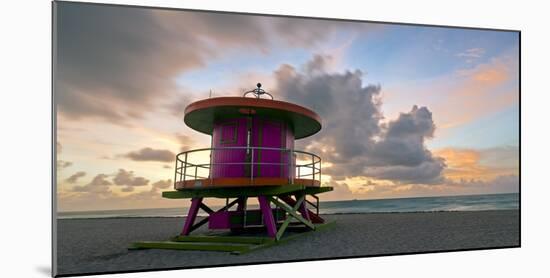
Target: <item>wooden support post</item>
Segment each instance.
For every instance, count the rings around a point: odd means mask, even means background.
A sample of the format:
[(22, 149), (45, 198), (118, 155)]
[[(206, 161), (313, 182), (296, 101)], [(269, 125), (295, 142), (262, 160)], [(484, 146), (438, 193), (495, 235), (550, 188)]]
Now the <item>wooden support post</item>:
[[(200, 208), (204, 210), (204, 211), (210, 215), (211, 214), (215, 212), (211, 209), (205, 204), (201, 202), (200, 204)], [(227, 204), (226, 205), (227, 207)]]
[(269, 200), (279, 207), (286, 211), (288, 213), (297, 220), (313, 230), (316, 228), (312, 222), (305, 219), (299, 214), (298, 215), (297, 210), (301, 204), (304, 200), (305, 197), (300, 198), (297, 202), (295, 206), (295, 208), (291, 207), (285, 203), (277, 200), (269, 196)]
[(237, 207), (237, 211), (243, 211), (245, 206), (246, 201), (246, 197), (239, 197), (238, 200)]
[[(238, 197), (237, 200), (237, 207), (236, 211), (239, 212), (243, 213), (243, 218), (242, 227), (239, 228), (245, 228), (246, 226), (246, 207), (247, 197)], [(236, 231), (239, 229), (237, 228), (232, 228), (232, 231)]]
[(206, 217), (197, 223), (193, 225), (192, 226), (189, 230), (188, 233), (190, 233), (197, 229), (203, 225), (207, 223), (208, 223), (210, 216), (209, 216), (207, 217)]
[(276, 226), (273, 215), (270, 205), (269, 200), (265, 197), (267, 196), (259, 195), (258, 198), (263, 217), (263, 221), (267, 231), (269, 237), (275, 238), (276, 236), (277, 231), (276, 230)]
[(197, 214), (202, 202), (203, 197), (199, 197), (197, 198), (192, 198), (191, 206), (189, 209), (189, 211), (185, 221), (184, 227), (181, 233), (181, 235), (188, 235), (190, 232), (196, 218)]
[[(317, 214), (306, 208), (309, 218), (310, 219), (312, 223), (318, 224), (323, 223), (325, 222), (323, 218), (322, 218)], [(296, 201), (289, 196), (281, 196), (280, 199), (284, 201), (286, 203), (291, 206), (294, 206), (296, 203)]]
[[(290, 223), (292, 219), (292, 217), (288, 217), (283, 223), (280, 227), (278, 231), (277, 230), (276, 240), (279, 241), (282, 237), (286, 229)], [(304, 200), (304, 197), (297, 199), (297, 203), (296, 204), (292, 209), (293, 211), (297, 211), (302, 205)], [(289, 213), (292, 215), (294, 214)]]

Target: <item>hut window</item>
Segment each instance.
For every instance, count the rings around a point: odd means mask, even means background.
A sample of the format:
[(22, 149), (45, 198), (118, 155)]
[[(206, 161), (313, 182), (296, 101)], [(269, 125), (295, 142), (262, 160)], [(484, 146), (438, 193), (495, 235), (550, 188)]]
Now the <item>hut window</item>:
[(223, 144), (233, 144), (237, 142), (237, 124), (236, 122), (232, 122), (230, 123), (226, 123), (221, 125), (221, 130), (220, 143)]

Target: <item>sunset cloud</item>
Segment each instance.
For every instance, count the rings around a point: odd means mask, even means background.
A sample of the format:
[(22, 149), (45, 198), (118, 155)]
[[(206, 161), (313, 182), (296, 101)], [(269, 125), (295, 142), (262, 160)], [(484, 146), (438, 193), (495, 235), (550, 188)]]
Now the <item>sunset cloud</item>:
[(122, 156), (132, 159), (136, 161), (150, 161), (167, 162), (171, 162), (175, 160), (175, 154), (169, 150), (165, 150), (153, 149), (149, 147), (141, 149), (137, 151), (130, 152)]
[(135, 177), (133, 171), (128, 171), (124, 169), (119, 169), (116, 175), (114, 176), (113, 181), (115, 185), (123, 186), (143, 186), (148, 184), (149, 180), (142, 177)]
[(485, 181), (494, 179), (500, 176), (515, 175), (519, 174), (519, 149), (516, 147), (503, 147), (499, 148), (481, 149), (479, 150), (471, 149), (449, 148), (441, 149), (434, 152), (444, 159), (447, 167), (444, 171), (444, 176), (448, 179), (453, 181), (466, 180), (474, 180)]
[(103, 174), (98, 174), (87, 184), (83, 186), (74, 186), (73, 189), (74, 192), (85, 192), (101, 194), (107, 194), (111, 192), (109, 188), (109, 186), (113, 184), (111, 182), (107, 180), (108, 176), (109, 175)]
[(195, 140), (189, 136), (184, 134), (178, 133), (176, 136), (178, 143), (181, 145), (180, 150), (182, 152), (189, 150), (195, 144)]
[(456, 54), (457, 57), (460, 57), (465, 58), (467, 63), (471, 63), (477, 59), (481, 58), (485, 53), (486, 52), (485, 49), (477, 47), (478, 48), (473, 48), (467, 49), (464, 51)]
[[(507, 108), (512, 107), (519, 102), (519, 85), (518, 60), (517, 53), (512, 49), (481, 63), (477, 63), (456, 69), (443, 75), (438, 76), (422, 81), (416, 81), (409, 83), (399, 83), (386, 86), (386, 92), (391, 93), (385, 101), (403, 104), (398, 107), (414, 104), (413, 100), (419, 99), (429, 107), (431, 112), (436, 115), (435, 120), (439, 130), (448, 129), (459, 127)], [(388, 114), (397, 116), (400, 111), (394, 109)], [(410, 100), (409, 96), (416, 96)]]
[(165, 189), (173, 185), (171, 178), (166, 180), (160, 180), (152, 184), (152, 188), (155, 189)]
[(488, 180), (464, 179), (455, 181), (449, 180), (442, 181), (441, 183), (429, 185), (423, 184), (409, 184), (405, 185), (401, 184), (384, 182), (372, 182), (371, 178), (363, 177), (357, 177), (340, 181), (331, 181), (325, 185), (334, 187), (334, 191), (326, 194), (327, 200), (373, 199), (386, 198), (400, 198), (417, 197), (440, 196), (483, 194), (516, 193), (519, 191), (519, 175), (500, 175)]
[[(116, 198), (117, 196), (111, 190), (110, 186), (122, 186), (121, 192), (133, 192), (135, 187), (142, 187), (149, 184), (149, 180), (143, 177), (135, 176), (134, 172), (123, 169), (119, 169), (117, 173), (113, 175), (101, 174), (96, 175), (90, 182), (82, 186), (78, 185), (72, 187), (72, 192), (101, 196), (101, 198), (110, 197)], [(73, 184), (77, 183), (79, 179), (87, 175), (84, 171), (79, 171), (63, 181), (67, 182), (65, 183)], [(108, 179), (112, 176), (111, 180)]]
[[(517, 77), (518, 77), (517, 66), (517, 62), (512, 56), (502, 56), (504, 57), (495, 58), (487, 63), (481, 64), (467, 70), (459, 70), (445, 82), (453, 85), (452, 78), (461, 81), (455, 88), (450, 88), (446, 93), (448, 94), (442, 103), (436, 107), (436, 111), (442, 119), (451, 124), (445, 124), (445, 128), (455, 126), (469, 122), (484, 115), (490, 114), (517, 103), (519, 99)], [(456, 109), (456, 107), (463, 107), (467, 109), (467, 113), (462, 112)]]
[(515, 193), (519, 192), (520, 186), (520, 180), (518, 175), (501, 175), (492, 179), (484, 181), (485, 180), (462, 180), (458, 182), (451, 183), (449, 185), (472, 191), (473, 194), (508, 193)]
[(57, 168), (60, 169), (66, 168), (72, 166), (73, 164), (72, 162), (68, 161), (58, 160), (57, 163)]
[[(112, 122), (124, 122), (128, 119), (142, 117), (144, 112), (152, 109), (159, 98), (165, 97), (176, 89), (172, 83), (166, 81), (181, 70), (196, 67), (203, 63), (197, 52), (201, 49), (196, 41), (186, 40), (186, 36), (181, 37), (167, 31), (158, 24), (150, 11), (145, 9), (121, 9), (95, 5), (83, 6), (79, 4), (66, 3), (59, 6), (58, 12), (59, 20), (62, 24), (57, 24), (58, 52), (58, 84), (56, 96), (60, 112), (72, 119), (91, 118), (103, 119)], [(128, 47), (129, 42), (133, 47)]]
[[(336, 179), (352, 176), (364, 175), (393, 180), (403, 183), (419, 182), (432, 183), (441, 178), (442, 171), (445, 166), (442, 160), (436, 157), (425, 147), (425, 140), (432, 137), (435, 129), (431, 112), (425, 107), (413, 106), (410, 112), (400, 114), (398, 118), (384, 125), (381, 121), (383, 115), (381, 111), (380, 92), (382, 88), (378, 85), (363, 86), (363, 75), (361, 71), (338, 73), (327, 73), (324, 67), (330, 58), (317, 55), (304, 66), (305, 71), (299, 71), (289, 65), (283, 65), (275, 72), (279, 93), (289, 100), (315, 109), (323, 119), (323, 129), (313, 142), (305, 146), (307, 150), (321, 154), (324, 160), (334, 164), (324, 172)], [(347, 110), (351, 113), (342, 113)]]
[(477, 85), (480, 86), (493, 86), (501, 84), (504, 82), (513, 78), (512, 74), (516, 71), (517, 65), (508, 57), (501, 57), (503, 58), (492, 59), (489, 63), (480, 64), (470, 69), (460, 70), (456, 73), (467, 78), (468, 85), (473, 86)]
[[(298, 48), (311, 47), (328, 37), (339, 28), (347, 27), (351, 30), (357, 29), (356, 25), (345, 22), (321, 20), (286, 19), (273, 17), (247, 16), (232, 14), (161, 10), (153, 10), (142, 8), (122, 9), (118, 7), (66, 3), (58, 6), (58, 20), (56, 26), (57, 48), (56, 99), (60, 112), (67, 120), (98, 119), (121, 124), (129, 124), (128, 120), (141, 120), (147, 111), (154, 110), (166, 100), (181, 99), (182, 94), (174, 81), (175, 77), (183, 72), (203, 67), (212, 59), (221, 59), (231, 48), (248, 49), (254, 52), (263, 53), (280, 44), (285, 47)], [(363, 32), (375, 26), (367, 28), (361, 28)]]
[(77, 182), (79, 178), (84, 177), (86, 174), (86, 172), (82, 171), (80, 171), (70, 176), (69, 178), (65, 179), (65, 182), (72, 184), (76, 183)]
[(135, 176), (133, 171), (128, 171), (124, 169), (119, 169), (117, 173), (112, 180), (113, 180), (114, 184), (118, 186), (123, 186), (125, 187), (121, 190), (124, 192), (132, 192), (134, 189), (134, 187), (139, 187), (144, 186), (149, 184), (149, 180), (143, 177), (139, 177)]

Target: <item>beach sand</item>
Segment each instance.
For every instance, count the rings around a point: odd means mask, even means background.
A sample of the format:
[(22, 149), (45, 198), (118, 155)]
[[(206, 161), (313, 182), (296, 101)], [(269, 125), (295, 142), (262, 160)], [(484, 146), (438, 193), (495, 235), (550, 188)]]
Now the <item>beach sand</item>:
[[(186, 267), (209, 266), (326, 258), (337, 257), (362, 256), (482, 248), (519, 246), (519, 210), (500, 210), (494, 211), (401, 213), (381, 213), (359, 214), (325, 215), (324, 219), (336, 221), (335, 225), (328, 229), (308, 234), (283, 244), (240, 255), (233, 255), (223, 252), (188, 251), (168, 250), (126, 250), (132, 242), (144, 240), (165, 240), (180, 233), (184, 218), (121, 218), (99, 219), (68, 219), (58, 220), (58, 274), (63, 275), (83, 273), (93, 273)], [(200, 233), (202, 228), (193, 233)]]

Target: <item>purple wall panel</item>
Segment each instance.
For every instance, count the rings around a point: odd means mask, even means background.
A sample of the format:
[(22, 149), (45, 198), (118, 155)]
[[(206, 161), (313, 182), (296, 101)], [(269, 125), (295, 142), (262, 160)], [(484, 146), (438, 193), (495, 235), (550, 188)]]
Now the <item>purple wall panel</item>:
[(209, 220), (209, 229), (227, 229), (231, 228), (230, 221), (230, 214), (235, 212), (226, 211), (222, 211), (220, 212), (216, 212), (211, 214)]

